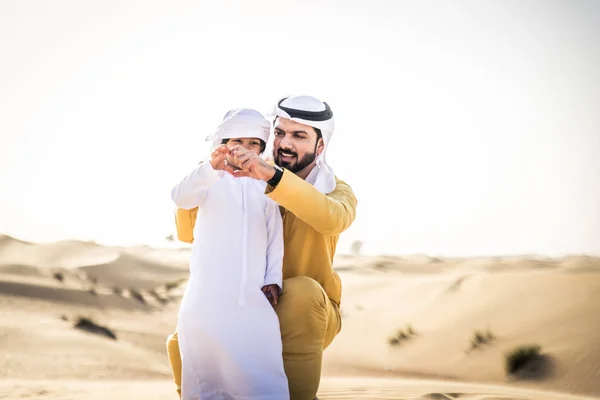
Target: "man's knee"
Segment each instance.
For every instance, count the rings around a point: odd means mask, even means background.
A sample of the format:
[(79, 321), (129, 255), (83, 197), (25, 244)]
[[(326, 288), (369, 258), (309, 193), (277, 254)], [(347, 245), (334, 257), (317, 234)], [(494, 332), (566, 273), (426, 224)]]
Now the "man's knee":
[(281, 310), (276, 310), (289, 316), (293, 316), (293, 318), (302, 320), (306, 323), (314, 323), (322, 321), (326, 321), (327, 296), (320, 284), (315, 280), (309, 277), (302, 276), (288, 279), (283, 282), (283, 290), (281, 298)]
[(324, 339), (327, 327), (327, 297), (320, 284), (310, 277), (296, 277), (288, 279), (283, 282), (283, 291), (276, 309), (279, 318), (283, 344), (285, 353), (316, 353), (322, 351)]

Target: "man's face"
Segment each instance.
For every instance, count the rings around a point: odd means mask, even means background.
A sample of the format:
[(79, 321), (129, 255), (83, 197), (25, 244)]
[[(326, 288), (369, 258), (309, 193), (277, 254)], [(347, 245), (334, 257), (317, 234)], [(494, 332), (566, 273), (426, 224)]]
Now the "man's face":
[(275, 123), (274, 130), (274, 142), (273, 155), (276, 165), (287, 169), (294, 173), (298, 173), (310, 166), (314, 166), (317, 157), (323, 151), (324, 145), (322, 138), (318, 139), (317, 134), (314, 128), (282, 117), (278, 117)]

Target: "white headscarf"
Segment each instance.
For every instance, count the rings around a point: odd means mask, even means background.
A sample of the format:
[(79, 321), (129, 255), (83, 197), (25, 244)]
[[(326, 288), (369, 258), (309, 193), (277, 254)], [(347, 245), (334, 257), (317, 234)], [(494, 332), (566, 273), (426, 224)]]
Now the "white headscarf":
[(330, 108), (327, 104), (311, 96), (292, 96), (281, 99), (277, 104), (273, 112), (275, 116), (289, 119), (296, 122), (316, 128), (321, 130), (324, 146), (322, 153), (317, 158), (316, 165), (306, 179), (306, 180), (312, 184), (321, 192), (325, 194), (329, 194), (335, 189), (336, 185), (335, 176), (333, 171), (326, 161), (326, 153), (334, 128), (334, 121), (333, 114)]
[(257, 138), (262, 140), (266, 143), (269, 139), (271, 126), (268, 120), (258, 111), (251, 109), (240, 108), (231, 110), (225, 114), (223, 121), (218, 126), (214, 135), (206, 137), (206, 141), (212, 141), (212, 149), (214, 150), (222, 143), (223, 139), (240, 138)]

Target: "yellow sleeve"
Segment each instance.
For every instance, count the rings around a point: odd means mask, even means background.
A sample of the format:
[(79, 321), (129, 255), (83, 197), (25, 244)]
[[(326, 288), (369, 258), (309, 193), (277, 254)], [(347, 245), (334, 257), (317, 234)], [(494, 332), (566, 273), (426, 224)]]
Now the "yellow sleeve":
[(285, 170), (279, 183), (274, 189), (268, 186), (266, 195), (271, 199), (322, 234), (331, 235), (339, 234), (348, 228), (355, 219), (357, 202), (353, 192), (348, 184), (336, 178), (336, 188), (328, 196), (320, 192), (312, 185), (289, 171)]
[(177, 209), (176, 214), (175, 220), (176, 224), (177, 236), (178, 240), (188, 243), (192, 243), (194, 239), (193, 232), (197, 216), (198, 211), (198, 207), (196, 207), (188, 210), (180, 208)]

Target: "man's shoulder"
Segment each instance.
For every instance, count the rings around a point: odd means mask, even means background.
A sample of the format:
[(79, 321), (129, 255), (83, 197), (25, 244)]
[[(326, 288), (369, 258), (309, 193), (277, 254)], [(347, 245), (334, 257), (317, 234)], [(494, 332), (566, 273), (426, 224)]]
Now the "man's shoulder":
[(340, 198), (353, 199), (354, 202), (356, 202), (356, 198), (354, 193), (350, 185), (345, 181), (340, 179), (336, 176), (335, 178), (336, 182), (336, 188), (328, 195)]
[(335, 175), (336, 184), (336, 188), (333, 190), (336, 191), (339, 189), (345, 189), (352, 190), (349, 184), (345, 181), (336, 176)]

